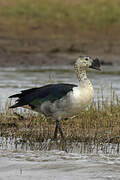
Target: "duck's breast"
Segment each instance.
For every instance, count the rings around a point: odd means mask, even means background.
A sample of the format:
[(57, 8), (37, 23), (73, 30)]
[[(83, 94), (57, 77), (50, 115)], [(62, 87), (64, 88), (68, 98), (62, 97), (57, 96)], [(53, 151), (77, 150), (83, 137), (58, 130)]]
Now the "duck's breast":
[(83, 108), (90, 104), (90, 103), (92, 100), (94, 95), (94, 91), (92, 86), (84, 87), (83, 87), (77, 86), (79, 87), (75, 87), (74, 86), (73, 91), (70, 95), (70, 97), (73, 108), (75, 107), (76, 108)]

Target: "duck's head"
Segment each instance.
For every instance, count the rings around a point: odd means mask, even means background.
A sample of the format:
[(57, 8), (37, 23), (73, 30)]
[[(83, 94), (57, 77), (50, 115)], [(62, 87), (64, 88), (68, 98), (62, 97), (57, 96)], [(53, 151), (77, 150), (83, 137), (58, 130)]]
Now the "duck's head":
[(98, 58), (92, 59), (91, 57), (87, 56), (81, 56), (76, 60), (75, 65), (75, 69), (80, 70), (88, 70), (86, 69), (90, 68), (98, 70), (102, 70), (100, 68), (100, 62)]

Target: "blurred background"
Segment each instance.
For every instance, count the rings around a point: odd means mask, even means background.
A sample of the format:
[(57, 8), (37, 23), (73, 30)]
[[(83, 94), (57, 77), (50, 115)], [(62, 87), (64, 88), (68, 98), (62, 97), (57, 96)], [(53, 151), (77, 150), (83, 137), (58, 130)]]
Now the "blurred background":
[(118, 0), (60, 0), (11, 0), (0, 0), (0, 66), (14, 66), (23, 65), (68, 64), (72, 63), (77, 56), (77, 55), (86, 54), (92, 56), (98, 56), (106, 63), (112, 64), (115, 62), (120, 62), (119, 58), (120, 54), (120, 1)]
[[(86, 55), (94, 57), (98, 57), (103, 65), (103, 71), (101, 73), (93, 72), (89, 75), (95, 85), (95, 89), (102, 86), (106, 89), (110, 88), (112, 83), (115, 90), (119, 95), (120, 89), (119, 81), (120, 79), (120, 8), (120, 0), (51, 0), (0, 0), (0, 87), (2, 94), (2, 99), (11, 94), (22, 89), (43, 85), (49, 82), (69, 82), (71, 76), (71, 82), (77, 82), (73, 69), (73, 63), (78, 56), (82, 55)], [(107, 90), (106, 94), (109, 94)]]

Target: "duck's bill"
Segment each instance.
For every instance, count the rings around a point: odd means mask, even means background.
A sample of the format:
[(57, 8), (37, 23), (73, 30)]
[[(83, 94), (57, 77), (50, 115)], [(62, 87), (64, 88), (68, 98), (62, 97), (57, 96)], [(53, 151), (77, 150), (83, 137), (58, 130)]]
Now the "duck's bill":
[(100, 66), (101, 68), (100, 62), (98, 58), (97, 58), (93, 60), (92, 64), (89, 68), (95, 69), (101, 71), (101, 70)]

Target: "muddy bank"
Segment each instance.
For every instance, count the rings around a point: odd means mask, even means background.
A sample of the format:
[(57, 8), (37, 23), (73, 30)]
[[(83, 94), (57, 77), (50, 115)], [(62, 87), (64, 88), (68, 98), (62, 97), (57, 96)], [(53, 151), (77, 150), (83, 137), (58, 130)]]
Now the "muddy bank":
[(80, 55), (98, 56), (104, 64), (109, 64), (120, 63), (120, 34), (119, 36), (120, 28), (119, 1), (114, 2), (111, 0), (107, 1), (107, 0), (92, 2), (89, 0), (85, 1), (83, 0), (79, 1), (75, 1), (71, 0), (67, 1), (50, 0), (42, 1), (36, 0), (36, 3), (32, 0), (30, 2), (27, 0), (22, 1), (17, 1), (9, 2), (9, 0), (5, 0), (5, 2), (0, 1), (0, 66), (32, 66), (51, 65), (55, 64), (62, 65), (69, 64), (73, 63), (74, 59)]
[(31, 66), (52, 65), (63, 65), (72, 64), (77, 57), (81, 55), (88, 55), (93, 57), (97, 57), (96, 56), (100, 58), (103, 64), (110, 64), (108, 65), (120, 64), (120, 55), (119, 48), (120, 44), (117, 42), (103, 42), (105, 41), (97, 42), (93, 41), (85, 42), (77, 41), (58, 40), (38, 39), (30, 40), (32, 39), (27, 40), (1, 37), (3, 38), (0, 38), (0, 66), (2, 67), (6, 67), (27, 66)]

